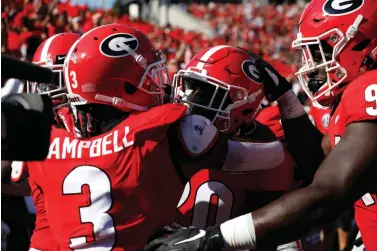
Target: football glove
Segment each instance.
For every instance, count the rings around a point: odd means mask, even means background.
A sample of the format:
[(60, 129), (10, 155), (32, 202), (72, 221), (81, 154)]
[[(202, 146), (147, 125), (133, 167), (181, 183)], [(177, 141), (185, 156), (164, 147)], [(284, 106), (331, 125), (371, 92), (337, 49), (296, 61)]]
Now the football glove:
[(268, 63), (262, 59), (258, 57), (259, 58), (256, 62), (256, 67), (260, 73), (263, 80), (264, 86), (265, 97), (271, 102), (275, 101), (282, 95), (292, 88), (291, 84), (275, 69)]
[(165, 234), (160, 237), (155, 239), (149, 243), (145, 246), (144, 251), (210, 251), (218, 251), (222, 249), (224, 245), (222, 236), (220, 230), (220, 226), (214, 226), (204, 230), (193, 227), (182, 227), (176, 228)]
[(93, 116), (89, 113), (82, 110), (76, 110), (76, 116), (69, 105), (67, 105), (57, 110), (58, 118), (64, 125), (66, 130), (77, 138), (81, 138), (86, 139), (91, 137), (91, 133), (95, 132), (96, 127), (95, 126), (95, 120)]

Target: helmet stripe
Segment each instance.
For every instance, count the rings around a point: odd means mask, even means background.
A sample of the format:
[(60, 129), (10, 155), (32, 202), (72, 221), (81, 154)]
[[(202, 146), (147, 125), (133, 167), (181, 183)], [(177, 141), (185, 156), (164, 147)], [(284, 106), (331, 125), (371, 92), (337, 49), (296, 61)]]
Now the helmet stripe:
[(45, 62), (47, 59), (48, 54), (50, 46), (53, 40), (59, 35), (62, 35), (60, 34), (56, 34), (51, 37), (47, 39), (44, 45), (42, 50), (41, 55), (40, 61)]
[(196, 68), (203, 69), (204, 66), (206, 61), (215, 53), (220, 50), (227, 47), (232, 47), (228, 45), (220, 45), (212, 48), (205, 53), (204, 53), (200, 59), (200, 60), (197, 65)]

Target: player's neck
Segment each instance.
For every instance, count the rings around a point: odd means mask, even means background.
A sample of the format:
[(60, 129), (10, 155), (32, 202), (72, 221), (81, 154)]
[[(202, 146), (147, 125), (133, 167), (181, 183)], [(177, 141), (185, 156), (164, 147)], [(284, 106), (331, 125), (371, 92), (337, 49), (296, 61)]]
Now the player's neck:
[(103, 121), (99, 121), (98, 126), (98, 127), (95, 134), (97, 134), (97, 135), (105, 133), (111, 130), (115, 127), (121, 122), (129, 116), (129, 114), (125, 113), (123, 113), (123, 115), (119, 117), (115, 117), (111, 119)]

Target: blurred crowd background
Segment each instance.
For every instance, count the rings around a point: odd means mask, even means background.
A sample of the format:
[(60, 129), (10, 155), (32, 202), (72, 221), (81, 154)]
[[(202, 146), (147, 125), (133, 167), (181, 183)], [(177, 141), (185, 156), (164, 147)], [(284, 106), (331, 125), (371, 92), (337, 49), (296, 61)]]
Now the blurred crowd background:
[(211, 2), (207, 3), (181, 3), (175, 4), (169, 3), (168, 7), (174, 5), (187, 12), (187, 14), (201, 21), (199, 25), (204, 23), (212, 33), (211, 37), (194, 29), (188, 30), (178, 26), (174, 26), (167, 19), (163, 26), (151, 18), (142, 18), (142, 10), (154, 3), (126, 3), (124, 7), (121, 2), (126, 1), (115, 1), (114, 8), (108, 9), (89, 8), (88, 4), (78, 4), (74, 5), (69, 1), (62, 2), (55, 0), (3, 0), (2, 7), (1, 52), (31, 61), (34, 52), (40, 43), (47, 38), (57, 33), (66, 32), (75, 32), (81, 34), (93, 28), (104, 24), (117, 23), (130, 25), (146, 33), (156, 46), (167, 55), (170, 74), (175, 74), (194, 55), (202, 49), (213, 45), (226, 44), (237, 46), (261, 55), (282, 73), (286, 77), (292, 79), (298, 65), (299, 59), (299, 53), (292, 53), (291, 43), (297, 31), (297, 25), (304, 5), (288, 3), (276, 4), (263, 4), (258, 1), (253, 1), (242, 3)]
[[(1, 0), (1, 53), (20, 58), (26, 61), (32, 61), (33, 54), (39, 45), (46, 39), (55, 34), (63, 32), (73, 32), (82, 34), (93, 28), (104, 24), (115, 23), (126, 24), (136, 28), (147, 34), (157, 48), (162, 50), (167, 58), (168, 69), (171, 76), (183, 68), (190, 58), (204, 48), (220, 44), (227, 44), (237, 46), (260, 55), (272, 65), (293, 84), (295, 92), (300, 94), (300, 87), (294, 74), (300, 65), (300, 53), (292, 51), (291, 44), (297, 33), (297, 26), (306, 1), (297, 2), (293, 0), (257, 0), (242, 1), (238, 0), (213, 1), (141, 0), (93, 0), (89, 1), (81, 0), (72, 1), (46, 0)], [(28, 241), (34, 227), (35, 211), (29, 198), (2, 195), (2, 238), (8, 238), (8, 245), (7, 249), (3, 245), (2, 250), (17, 250), (22, 251), (28, 249)], [(343, 221), (323, 232), (329, 237), (329, 243), (322, 250), (342, 250), (345, 244), (333, 236), (347, 235), (353, 218), (351, 210)], [(317, 230), (307, 237), (308, 242), (317, 243), (324, 239)], [(306, 98), (302, 95), (302, 102), (306, 104)], [(11, 232), (7, 237), (6, 232)]]

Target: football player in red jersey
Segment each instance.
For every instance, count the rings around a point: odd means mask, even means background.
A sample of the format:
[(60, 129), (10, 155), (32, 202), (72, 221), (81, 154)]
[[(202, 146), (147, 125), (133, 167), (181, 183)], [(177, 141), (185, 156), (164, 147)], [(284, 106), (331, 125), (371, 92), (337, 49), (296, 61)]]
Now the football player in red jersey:
[[(313, 32), (312, 28), (317, 25), (304, 20), (300, 28), (302, 39), (299, 37), (292, 45), (297, 48), (306, 47), (303, 51), (303, 57), (312, 55), (312, 59), (306, 57), (305, 66), (301, 68), (297, 74), (305, 91), (312, 100), (314, 105), (326, 104), (334, 106), (333, 115), (329, 122), (328, 133), (324, 139), (322, 145), (328, 145), (334, 147), (339, 140), (347, 126), (359, 121), (375, 120), (376, 118), (361, 107), (366, 105), (374, 99), (368, 97), (368, 92), (373, 93), (370, 86), (375, 80), (369, 79), (361, 74), (377, 75), (375, 62), (377, 57), (377, 33), (375, 27), (377, 23), (377, 8), (376, 4), (353, 3), (349, 10), (339, 11), (338, 15), (331, 16), (319, 24), (319, 31)], [(357, 225), (361, 228), (363, 239), (370, 243), (369, 250), (377, 249), (377, 242), (370, 242), (377, 233), (377, 223), (374, 224), (374, 229), (372, 222), (377, 222), (377, 215), (368, 217), (370, 210), (377, 214), (377, 208), (368, 208), (370, 203), (364, 204), (359, 200), (355, 205)], [(308, 14), (304, 13), (303, 18), (317, 12), (318, 4), (312, 10), (308, 10)], [(332, 12), (334, 8), (325, 2), (323, 9)], [(353, 108), (348, 111), (340, 107), (346, 104), (352, 104)], [(361, 198), (367, 198), (376, 201), (375, 196), (368, 193)], [(348, 120), (338, 121), (340, 113), (344, 117), (353, 117)], [(355, 91), (354, 96), (347, 96), (347, 93)], [(359, 82), (367, 81), (363, 87)], [(356, 92), (355, 86), (359, 86), (360, 90)], [(326, 120), (329, 115), (325, 114)], [(317, 43), (312, 42), (317, 39)]]
[[(276, 141), (272, 143), (263, 144), (229, 141), (228, 155), (224, 165), (223, 171), (209, 170), (202, 170), (193, 175), (186, 186), (178, 207), (178, 211), (175, 222), (182, 226), (206, 227), (215, 225), (240, 215), (251, 208), (255, 209), (280, 196), (291, 187), (293, 178), (292, 174), (294, 165), (292, 159), (280, 142)], [(188, 105), (190, 113), (203, 115), (213, 123), (224, 133), (235, 135), (238, 140), (243, 141), (250, 139), (249, 134), (260, 133), (252, 130), (243, 121), (253, 124), (254, 114), (248, 103), (242, 102), (236, 99), (248, 95), (241, 90), (251, 81), (261, 85), (262, 81), (251, 60), (256, 60), (243, 50), (236, 47), (222, 45), (206, 49), (196, 55), (188, 63), (185, 69), (180, 71), (175, 75), (173, 83), (173, 98), (179, 97), (177, 101)], [(291, 245), (282, 246), (277, 250), (301, 250), (294, 241)], [(223, 172), (233, 165), (233, 170), (241, 170), (244, 172)], [(259, 169), (258, 171), (246, 171), (250, 168)], [(237, 109), (250, 112), (237, 113)], [(239, 153), (233, 159), (234, 152)], [(262, 90), (257, 95), (263, 96)], [(253, 94), (250, 99), (255, 99)]]
[[(43, 162), (27, 162), (30, 177), (43, 192), (44, 202), (50, 229), (61, 250), (100, 248), (104, 250), (140, 250), (153, 230), (172, 220), (174, 210), (180, 194), (180, 179), (169, 157), (169, 144), (165, 136), (169, 125), (184, 116), (185, 108), (175, 105), (159, 106), (150, 110), (161, 98), (166, 66), (156, 53), (151, 43), (145, 35), (131, 27), (119, 25), (106, 25), (91, 30), (74, 43), (67, 55), (64, 71), (66, 84), (71, 102), (77, 110), (86, 109), (98, 119), (97, 135), (88, 140), (77, 139), (65, 130), (53, 128), (49, 157)], [(172, 196), (156, 196), (156, 187), (162, 195), (169, 194)], [(157, 179), (163, 175), (166, 179)]]
[[(328, 128), (330, 139), (334, 148), (329, 154), (316, 173), (313, 181), (309, 186), (292, 192), (256, 211), (223, 223), (219, 226), (203, 230), (195, 228), (177, 229), (167, 236), (155, 240), (145, 249), (150, 250), (219, 250), (223, 248), (236, 250), (248, 248), (261, 248), (272, 243), (281, 243), (297, 238), (314, 225), (320, 225), (336, 217), (355, 201), (356, 220), (367, 251), (377, 250), (377, 223), (376, 198), (377, 186), (377, 72), (374, 68), (377, 56), (377, 4), (373, 1), (350, 1), (346, 4), (333, 0), (309, 2), (300, 21), (300, 33), (293, 46), (304, 50), (305, 65), (298, 74), (311, 99), (323, 103), (338, 99), (340, 93), (342, 96), (335, 107), (335, 111)], [(326, 77), (324, 81), (319, 78), (324, 68)], [(308, 88), (313, 83), (312, 91)], [(318, 52), (320, 61), (316, 60)]]

